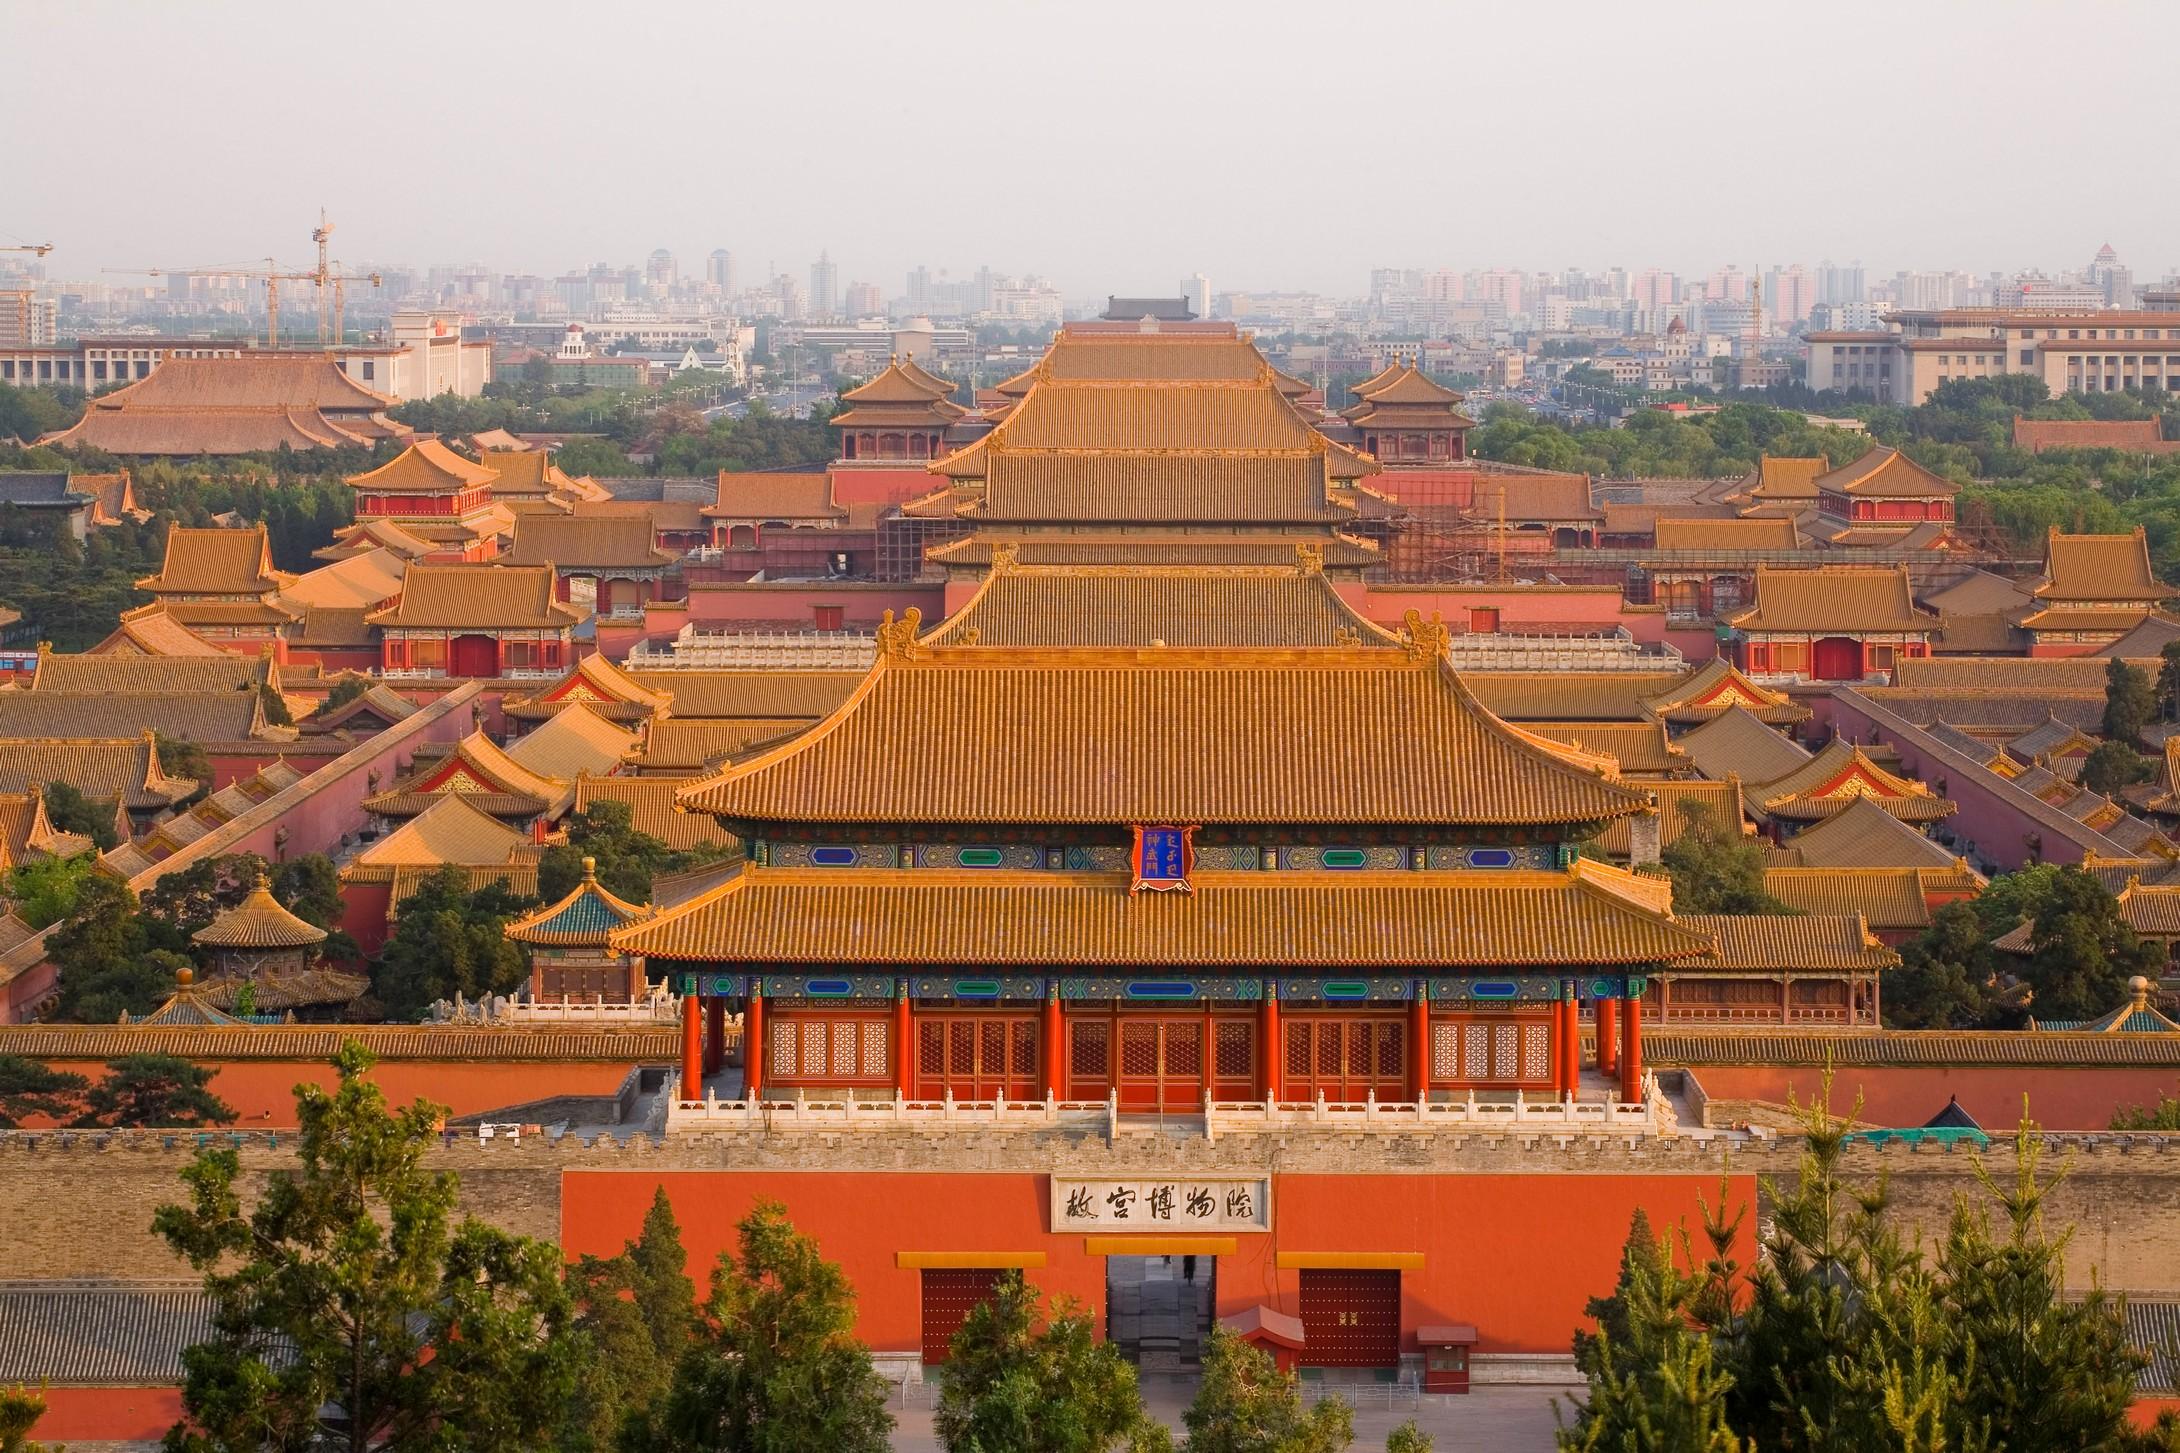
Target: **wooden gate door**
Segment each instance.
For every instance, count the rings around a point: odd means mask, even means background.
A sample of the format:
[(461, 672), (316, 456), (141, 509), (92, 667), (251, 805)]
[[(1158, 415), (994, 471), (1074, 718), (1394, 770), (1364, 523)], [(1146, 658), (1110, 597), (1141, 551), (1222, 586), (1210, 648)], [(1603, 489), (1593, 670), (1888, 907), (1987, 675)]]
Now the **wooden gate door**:
[(1852, 638), (1826, 637), (1815, 641), (1812, 651), (1812, 676), (1819, 680), (1857, 680), (1863, 676), (1861, 644)]
[(1117, 1087), (1123, 1109), (1185, 1111), (1201, 1108), (1203, 1092), (1202, 1069), (1202, 1018), (1183, 1019), (1130, 1018), (1119, 1021), (1119, 1054)]
[(1025, 1098), (1036, 1092), (1038, 1038), (1036, 1021), (1028, 1016), (967, 1015), (922, 1018), (918, 1022), (918, 1086), (920, 1095), (934, 1099), (950, 1091), (956, 1100), (982, 1100), (1002, 1097)]
[(921, 1270), (922, 1361), (929, 1366), (947, 1361), (951, 1340), (975, 1307), (993, 1298), (1002, 1270), (994, 1268), (926, 1269)]
[(1290, 1098), (1313, 1099), (1320, 1093), (1330, 1102), (1360, 1103), (1374, 1092), (1379, 1100), (1407, 1098), (1404, 1050), (1405, 1026), (1398, 1020), (1324, 1017), (1298, 1018), (1287, 1020), (1284, 1091)]
[(1371, 1269), (1305, 1269), (1300, 1272), (1300, 1312), (1306, 1338), (1300, 1361), (1306, 1365), (1345, 1367), (1397, 1367), (1401, 1335), (1399, 1271)]
[(450, 647), (449, 675), (459, 677), (489, 678), (499, 675), (498, 643), (493, 637), (476, 634), (464, 634), (453, 638)]

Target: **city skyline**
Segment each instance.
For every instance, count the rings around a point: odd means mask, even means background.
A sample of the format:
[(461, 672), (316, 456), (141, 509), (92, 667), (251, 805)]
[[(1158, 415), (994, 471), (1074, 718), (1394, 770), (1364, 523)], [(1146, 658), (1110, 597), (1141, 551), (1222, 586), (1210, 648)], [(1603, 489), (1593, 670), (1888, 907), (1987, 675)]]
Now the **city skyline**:
[[(92, 4), (18, 7), (0, 17), (10, 49), (56, 61), (26, 69), (18, 95), (33, 111), (64, 112), (81, 87), (80, 57), (119, 75), (155, 76), (178, 60), (254, 77), (251, 87), (197, 87), (184, 107), (161, 87), (122, 87), (100, 97), (101, 126), (71, 131), (16, 158), (0, 239), (54, 243), (52, 275), (302, 258), (320, 205), (336, 218), (335, 255), (352, 262), (483, 262), (499, 271), (547, 274), (666, 247), (688, 272), (727, 247), (746, 284), (771, 266), (800, 276), (828, 250), (842, 282), (871, 281), (890, 297), (916, 265), (1036, 271), (1071, 297), (1165, 291), (1197, 271), (1221, 288), (1352, 293), (1372, 267), (1675, 270), (1862, 259), (1873, 274), (1951, 268), (1973, 273), (2076, 266), (2105, 241), (2151, 278), (2179, 263), (2180, 199), (2149, 185), (2123, 148), (2054, 122), (2146, 89), (2180, 22), (2162, 6), (2109, 6), (2099, 30), (2132, 37), (2091, 68), (2052, 67), (2027, 106), (1989, 107), (1986, 75), (1940, 64), (1966, 32), (1949, 11), (1835, 7), (1820, 34), (1795, 17), (1692, 4), (1636, 13), (1577, 5), (1551, 36), (1519, 17), (1381, 6), (1353, 37), (1331, 105), (1310, 59), (1328, 22), (1315, 11), (1101, 12), (1101, 20), (969, 5), (952, 26), (910, 25), (894, 11), (851, 5), (819, 27), (789, 14), (682, 10), (625, 18), (600, 53), (569, 47), (567, 27), (493, 5), (430, 16), (430, 55), (458, 57), (461, 78), (562, 78), (409, 131), (403, 89), (443, 83), (430, 60), (311, 23), (248, 23), (247, 6), (212, 41), (189, 14)], [(2033, 55), (2055, 21), (2047, 8), (1998, 4), (1977, 9), (1973, 34), (1989, 53)], [(268, 127), (286, 76), (308, 68), (312, 93), (386, 102), (383, 129), (296, 112)], [(1443, 84), (1368, 65), (1390, 27), (1408, 53), (1445, 54)], [(331, 139), (379, 153), (378, 165), (323, 166)], [(604, 96), (629, 99), (626, 126), (597, 124)], [(395, 7), (393, 35), (406, 38), (426, 12)], [(2035, 187), (2040, 206), (2002, 206), (2001, 192)], [(1763, 125), (1739, 124), (1736, 109), (1762, 103)], [(1884, 119), (1883, 131), (1842, 127), (1853, 116)], [(1867, 40), (1843, 62), (1830, 40)], [(224, 165), (241, 185), (204, 185)]]

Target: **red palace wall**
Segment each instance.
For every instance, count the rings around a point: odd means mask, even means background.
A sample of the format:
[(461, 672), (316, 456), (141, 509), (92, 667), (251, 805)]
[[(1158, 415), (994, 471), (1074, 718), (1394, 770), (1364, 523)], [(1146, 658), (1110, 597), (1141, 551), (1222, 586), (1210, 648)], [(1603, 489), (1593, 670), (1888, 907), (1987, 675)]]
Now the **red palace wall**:
[[(1986, 1131), (1999, 1135), (2011, 1130), (2021, 1118), (2024, 1094), (2033, 1119), (2052, 1131), (2107, 1131), (2116, 1108), (2132, 1105), (2154, 1107), (2160, 1095), (2180, 1095), (2180, 1076), (2170, 1068), (1843, 1066), (1836, 1068), (1829, 1103), (1834, 1113), (1845, 1115), (1862, 1096), (1859, 1120), (1872, 1126), (1893, 1128), (1922, 1127), (1955, 1096)], [(1785, 1104), (1789, 1091), (1804, 1103), (1818, 1096), (1823, 1072), (1817, 1067), (1737, 1066), (1702, 1065), (1691, 1070), (1709, 1099), (1755, 1099)]]
[(148, 1387), (69, 1386), (34, 1389), (46, 1404), (46, 1411), (31, 1432), (42, 1443), (64, 1443), (73, 1447), (89, 1441), (157, 1444), (183, 1413), (180, 1387)]
[[(1719, 1180), (1702, 1175), (1275, 1175), (1269, 1234), (1240, 1235), (1238, 1254), (1217, 1259), (1218, 1313), (1225, 1316), (1262, 1303), (1297, 1314), (1300, 1272), (1275, 1265), (1277, 1253), (1421, 1254), (1421, 1266), (1402, 1270), (1403, 1348), (1412, 1353), (1418, 1325), (1467, 1321), (1479, 1327), (1479, 1351), (1566, 1353), (1589, 1297), (1609, 1291), (1634, 1208), (1643, 1207), (1661, 1236), (1678, 1225), (1699, 1231), (1702, 1199), (1717, 1200)], [(1048, 1263), (1024, 1274), (1045, 1293), (1075, 1296), (1101, 1324), (1105, 1308), (1105, 1258), (1087, 1253), (1083, 1235), (1047, 1233), (1049, 1177), (998, 1173), (567, 1171), (562, 1178), (562, 1246), (566, 1255), (617, 1253), (637, 1232), (656, 1188), (664, 1185), (679, 1220), (693, 1278), (702, 1290), (720, 1251), (733, 1247), (735, 1224), (759, 1198), (780, 1201), (796, 1226), (816, 1238), (824, 1255), (841, 1263), (858, 1296), (859, 1335), (877, 1351), (904, 1352), (920, 1348), (921, 1285), (918, 1271), (896, 1266), (898, 1252), (1043, 1252)], [(1753, 1206), (1755, 1177), (1734, 1175), (1728, 1193), (1735, 1206)], [(1753, 1260), (1753, 1214), (1744, 1219), (1737, 1256), (1745, 1266)]]

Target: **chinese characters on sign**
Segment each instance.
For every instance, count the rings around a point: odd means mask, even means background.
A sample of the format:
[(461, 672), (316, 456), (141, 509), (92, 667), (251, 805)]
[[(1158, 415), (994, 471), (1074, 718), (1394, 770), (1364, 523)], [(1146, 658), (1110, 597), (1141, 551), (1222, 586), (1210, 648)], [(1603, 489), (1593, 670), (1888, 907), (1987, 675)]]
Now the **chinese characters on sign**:
[(1131, 891), (1191, 891), (1189, 879), (1193, 864), (1193, 826), (1137, 825), (1134, 829), (1135, 843), (1133, 853), (1134, 879)]
[(1227, 1179), (1198, 1177), (1130, 1180), (1086, 1180), (1055, 1176), (1052, 1181), (1052, 1229), (1056, 1232), (1268, 1231), (1270, 1227), (1269, 1182), (1263, 1178)]

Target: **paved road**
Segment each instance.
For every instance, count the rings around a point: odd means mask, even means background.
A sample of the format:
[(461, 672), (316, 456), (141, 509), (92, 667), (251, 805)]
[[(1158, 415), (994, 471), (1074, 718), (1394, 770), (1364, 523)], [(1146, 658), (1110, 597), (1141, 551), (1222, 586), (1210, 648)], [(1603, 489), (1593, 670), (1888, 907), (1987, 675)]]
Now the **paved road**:
[[(1566, 1389), (1527, 1386), (1490, 1388), (1465, 1396), (1427, 1397), (1391, 1408), (1366, 1406), (1357, 1408), (1353, 1453), (1373, 1453), (1382, 1447), (1390, 1430), (1411, 1416), (1434, 1440), (1434, 1453), (1547, 1453), (1553, 1446), (1552, 1399)], [(927, 1400), (895, 1409), (898, 1424), (894, 1440), (896, 1453), (941, 1453), (941, 1446), (932, 1431), (932, 1414)], [(1179, 1434), (1181, 1413), (1194, 1390), (1192, 1384), (1146, 1384), (1145, 1391), (1152, 1412)], [(1365, 1401), (1378, 1389), (1366, 1386), (1356, 1390)]]

